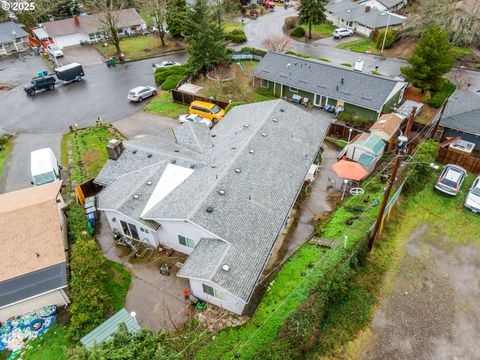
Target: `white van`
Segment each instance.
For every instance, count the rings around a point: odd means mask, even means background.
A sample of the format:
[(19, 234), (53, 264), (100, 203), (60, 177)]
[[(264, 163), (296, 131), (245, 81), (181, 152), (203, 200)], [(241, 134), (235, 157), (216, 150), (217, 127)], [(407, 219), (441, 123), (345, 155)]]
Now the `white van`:
[(60, 168), (57, 160), (51, 148), (46, 148), (37, 150), (31, 152), (31, 166), (32, 184), (37, 186), (56, 181), (60, 179)]

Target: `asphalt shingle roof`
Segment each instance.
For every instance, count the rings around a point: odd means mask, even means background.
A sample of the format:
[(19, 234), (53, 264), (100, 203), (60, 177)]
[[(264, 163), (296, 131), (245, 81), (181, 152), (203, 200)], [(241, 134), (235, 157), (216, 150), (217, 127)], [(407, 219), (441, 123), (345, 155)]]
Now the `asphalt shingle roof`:
[[(201, 154), (182, 148), (182, 144), (190, 147), (192, 140), (186, 134), (203, 134), (204, 124), (180, 125), (182, 136), (176, 136), (179, 152), (175, 164), (187, 168), (193, 168), (193, 173), (142, 216), (143, 221), (148, 220), (160, 222), (164, 219), (188, 219), (219, 237), (222, 240), (202, 239), (184, 265), (178, 275), (212, 281), (243, 300), (248, 301), (276, 240), (303, 184), (306, 175), (322, 143), (330, 122), (329, 116), (322, 112), (311, 113), (283, 100), (274, 100), (234, 107), (211, 132), (209, 138), (202, 138)], [(99, 208), (106, 208), (110, 205), (128, 213), (138, 219), (152, 191), (144, 184), (149, 180), (156, 185), (164, 170), (165, 164), (171, 161), (171, 154), (165, 155), (165, 145), (159, 145), (159, 139), (144, 138), (140, 140), (160, 147), (162, 151), (152, 151), (153, 155), (146, 161), (141, 153), (142, 164), (130, 164), (140, 152), (130, 141), (125, 143), (125, 149), (118, 160), (107, 162), (96, 181), (109, 185), (99, 194)], [(229, 271), (222, 270), (222, 265), (229, 265)], [(132, 200), (132, 194), (137, 194), (139, 198)], [(136, 148), (136, 154), (131, 153)]]
[(383, 105), (399, 82), (395, 80), (351, 70), (344, 67), (340, 67), (312, 59), (305, 59), (287, 55), (269, 52), (256, 67), (254, 71), (254, 76), (324, 96), (378, 111), (382, 109)]
[(476, 135), (480, 135), (480, 94), (466, 91), (456, 90), (449, 99), (440, 122), (442, 126), (456, 129)]
[[(7, 43), (9, 43), (13, 41), (17, 38), (25, 37), (28, 36), (28, 35), (22, 27), (18, 24), (10, 21), (11, 22), (8, 22), (0, 23), (0, 44)], [(12, 33), (15, 32), (15, 34)]]

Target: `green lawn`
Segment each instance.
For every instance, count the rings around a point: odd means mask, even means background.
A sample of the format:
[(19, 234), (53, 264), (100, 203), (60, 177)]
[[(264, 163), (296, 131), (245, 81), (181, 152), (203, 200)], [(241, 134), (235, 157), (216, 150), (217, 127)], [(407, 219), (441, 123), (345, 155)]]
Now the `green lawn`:
[(255, 90), (253, 94), (252, 102), (258, 102), (271, 100), (276, 98), (273, 94), (271, 90), (262, 88), (259, 88)]
[(174, 118), (178, 118), (179, 115), (184, 114), (188, 112), (188, 106), (176, 103), (173, 102), (171, 94), (168, 92), (161, 91), (144, 109), (144, 111), (155, 114), (169, 117)]
[(58, 327), (55, 325), (44, 334), (36, 339), (28, 343), (28, 347), (23, 352), (21, 356), (22, 360), (64, 360), (68, 359), (67, 353), (68, 345), (66, 338), (66, 331), (64, 327)]
[[(312, 25), (312, 36), (318, 38), (322, 38), (331, 37), (333, 32), (336, 28), (337, 27), (332, 24), (328, 23), (324, 23), (316, 25)], [(308, 26), (309, 25), (305, 24), (300, 25), (305, 29), (307, 36), (308, 34)]]
[(470, 48), (466, 48), (462, 47), (453, 46), (451, 47), (451, 51), (457, 58), (459, 57), (468, 55), (472, 55), (473, 52), (472, 51)]
[(68, 165), (67, 143), (71, 142), (73, 164), (68, 166), (74, 170), (71, 179), (81, 183), (94, 177), (98, 174), (106, 161), (108, 157), (106, 146), (109, 141), (114, 138), (118, 138), (118, 136), (113, 135), (108, 126), (104, 125), (90, 127), (75, 132), (65, 134), (62, 140), (62, 164)]
[(243, 28), (242, 23), (230, 21), (227, 21), (223, 23), (224, 29), (224, 33), (229, 33), (234, 30), (242, 30), (243, 32)]
[(364, 38), (360, 39), (342, 43), (336, 46), (336, 48), (357, 52), (361, 52), (364, 53), (368, 51), (368, 49), (371, 49), (371, 53), (374, 54), (380, 54), (380, 50), (376, 49), (376, 43), (372, 40), (368, 38)]
[(110, 260), (106, 260), (105, 265), (105, 269), (107, 276), (105, 282), (105, 286), (108, 293), (111, 299), (111, 305), (112, 309), (116, 312), (124, 308), (126, 296), (131, 282), (131, 274), (123, 265), (116, 262)]
[(7, 159), (9, 154), (12, 149), (13, 145), (12, 140), (10, 140), (3, 146), (5, 147), (1, 150), (0, 151), (0, 179), (1, 179), (3, 172), (4, 167), (6, 159)]
[[(125, 55), (127, 60), (136, 60), (158, 56), (163, 53), (181, 49), (173, 40), (165, 38), (166, 45), (165, 47), (161, 46), (160, 38), (152, 35), (145, 36), (138, 36), (125, 38), (120, 41), (120, 48)], [(103, 56), (107, 58), (112, 56), (116, 53), (115, 47), (111, 44), (107, 47), (103, 47), (103, 43), (100, 43), (95, 46)]]

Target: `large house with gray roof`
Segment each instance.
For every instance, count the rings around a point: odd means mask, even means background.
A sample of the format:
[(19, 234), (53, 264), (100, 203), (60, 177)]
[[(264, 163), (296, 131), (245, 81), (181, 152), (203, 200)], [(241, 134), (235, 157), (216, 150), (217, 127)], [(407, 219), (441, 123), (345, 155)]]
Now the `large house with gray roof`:
[(345, 110), (367, 119), (376, 121), (382, 113), (387, 113), (402, 102), (403, 95), (408, 83), (357, 71), (341, 66), (337, 66), (314, 59), (306, 59), (288, 55), (268, 52), (254, 70), (254, 75), (260, 86), (270, 89), (278, 97), (290, 99), (295, 95), (306, 97), (313, 106), (322, 108), (327, 104), (335, 106), (341, 106)]
[(7, 22), (0, 23), (0, 55), (11, 55), (9, 54), (25, 51), (29, 49), (28, 36), (27, 32), (18, 24), (11, 21)]
[(250, 299), (278, 237), (286, 225), (292, 208), (301, 190), (310, 167), (316, 158), (331, 120), (326, 113), (313, 114), (281, 99), (234, 107), (212, 131), (202, 124), (186, 123), (175, 128), (172, 142), (153, 137), (146, 137), (127, 141), (118, 152), (112, 151), (111, 156), (94, 182), (105, 187), (98, 195), (99, 207), (105, 214), (111, 228), (135, 242), (139, 241), (154, 247), (166, 247), (190, 255), (176, 276), (188, 279), (193, 295), (240, 315)]

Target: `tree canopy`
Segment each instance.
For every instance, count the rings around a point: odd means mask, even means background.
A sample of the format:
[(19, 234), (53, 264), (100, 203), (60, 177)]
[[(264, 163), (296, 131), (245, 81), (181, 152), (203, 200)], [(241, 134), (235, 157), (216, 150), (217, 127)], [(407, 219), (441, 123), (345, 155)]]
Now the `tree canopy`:
[(184, 35), (184, 29), (187, 18), (187, 6), (185, 0), (167, 0), (166, 16), (166, 20), (167, 28), (169, 32), (172, 37), (179, 37)]
[(325, 0), (301, 0), (299, 11), (299, 16), (302, 22), (308, 25), (308, 38), (311, 39), (312, 37), (312, 24), (317, 25), (326, 21), (325, 9), (324, 6), (327, 1)]

